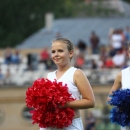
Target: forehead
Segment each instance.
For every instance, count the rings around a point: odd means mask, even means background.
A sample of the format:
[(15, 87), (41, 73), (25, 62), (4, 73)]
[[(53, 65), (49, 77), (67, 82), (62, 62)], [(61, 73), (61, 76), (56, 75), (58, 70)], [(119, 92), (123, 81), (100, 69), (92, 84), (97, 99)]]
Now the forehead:
[(59, 41), (56, 41), (52, 43), (52, 49), (55, 48), (67, 48), (67, 44), (64, 43)]

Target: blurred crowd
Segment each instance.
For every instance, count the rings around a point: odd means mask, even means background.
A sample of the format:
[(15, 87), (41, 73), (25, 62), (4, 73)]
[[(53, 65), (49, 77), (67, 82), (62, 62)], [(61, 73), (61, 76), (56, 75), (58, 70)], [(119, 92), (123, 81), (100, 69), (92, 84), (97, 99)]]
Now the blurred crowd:
[[(130, 42), (130, 27), (128, 26), (124, 29), (115, 29), (111, 30), (111, 31), (108, 37), (109, 37), (109, 44), (105, 45), (101, 44), (100, 39), (100, 38), (96, 32), (94, 31), (93, 30), (90, 36), (90, 40), (89, 38), (90, 43), (89, 43), (91, 51), (91, 55), (90, 57), (89, 58), (88, 49), (85, 42), (83, 41), (79, 41), (77, 45), (78, 51), (76, 58), (76, 64), (75, 62), (76, 67), (82, 68), (82, 69), (86, 68), (86, 67), (90, 69), (107, 68), (127, 68), (125, 67), (129, 66), (128, 49), (128, 42)], [(92, 57), (93, 54), (93, 58), (89, 59)]]
[[(95, 69), (114, 68), (118, 68), (122, 69), (125, 68), (130, 65), (129, 59), (128, 56), (128, 47), (127, 43), (130, 42), (130, 28), (128, 25), (126, 28), (120, 29), (122, 28), (116, 29), (111, 29), (109, 33), (108, 34), (108, 44), (102, 44), (100, 39), (102, 38), (98, 36), (98, 35), (96, 31), (91, 31), (89, 39), (89, 43), (87, 43), (81, 39), (75, 45), (75, 56), (74, 56), (72, 61), (74, 66), (78, 68), (85, 69), (92, 69), (97, 70)], [(43, 49), (39, 54), (31, 53), (30, 53), (25, 56), (23, 56), (21, 52), (17, 49), (12, 52), (12, 49), (8, 47), (9, 48), (6, 48), (4, 53), (2, 57), (0, 59), (0, 84), (6, 84), (11, 83), (11, 81), (10, 77), (12, 77), (12, 74), (22, 72), (42, 70), (53, 70), (57, 68), (51, 59), (51, 52), (50, 48), (43, 48)], [(13, 72), (13, 71), (15, 67), (16, 72)], [(43, 69), (39, 69), (40, 66)], [(56, 37), (61, 36), (60, 34)]]

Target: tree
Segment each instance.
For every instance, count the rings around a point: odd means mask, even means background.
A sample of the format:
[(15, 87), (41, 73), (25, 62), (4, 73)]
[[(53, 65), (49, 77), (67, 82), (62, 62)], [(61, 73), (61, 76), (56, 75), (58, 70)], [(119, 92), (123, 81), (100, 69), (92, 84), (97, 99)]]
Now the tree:
[[(65, 17), (69, 17), (72, 16), (72, 12), (73, 12), (71, 8), (73, 4), (73, 2), (68, 0), (54, 0), (56, 1), (50, 0), (7, 0), (3, 0), (5, 1), (1, 1), (0, 8), (0, 47), (13, 46), (14, 46), (19, 43), (24, 39), (39, 29), (44, 26), (44, 16), (46, 12), (53, 12), (55, 16), (55, 18)], [(75, 2), (78, 2), (80, 0), (75, 0)]]
[(129, 3), (130, 3), (130, 0), (123, 0), (125, 1)]
[(47, 12), (53, 12), (56, 19), (57, 18), (69, 17), (88, 16), (96, 16), (98, 13), (97, 9), (101, 12), (105, 10), (106, 12), (107, 13), (108, 13), (108, 9), (98, 8), (96, 9), (92, 4), (86, 5), (84, 0), (36, 0), (2, 0), (0, 6), (0, 48), (8, 46), (13, 47), (18, 44), (23, 40), (32, 34), (36, 31), (43, 27), (44, 27), (44, 17)]

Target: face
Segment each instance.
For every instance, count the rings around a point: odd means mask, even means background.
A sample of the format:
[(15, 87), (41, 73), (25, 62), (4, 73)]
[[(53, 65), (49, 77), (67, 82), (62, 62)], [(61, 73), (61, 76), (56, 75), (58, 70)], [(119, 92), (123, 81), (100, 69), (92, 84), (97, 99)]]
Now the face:
[(52, 49), (51, 47), (52, 55), (52, 59), (55, 64), (60, 66), (64, 66), (70, 64), (70, 59), (73, 55), (73, 54), (72, 50), (70, 53), (67, 47), (67, 44), (65, 43), (63, 43), (59, 41), (56, 41), (52, 43)]

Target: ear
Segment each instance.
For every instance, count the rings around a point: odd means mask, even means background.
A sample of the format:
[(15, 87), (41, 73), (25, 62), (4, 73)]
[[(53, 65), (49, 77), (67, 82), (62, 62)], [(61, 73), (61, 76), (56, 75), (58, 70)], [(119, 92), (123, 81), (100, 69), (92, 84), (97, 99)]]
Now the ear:
[(73, 49), (71, 52), (70, 50), (70, 58), (72, 58), (74, 54), (74, 53)]

